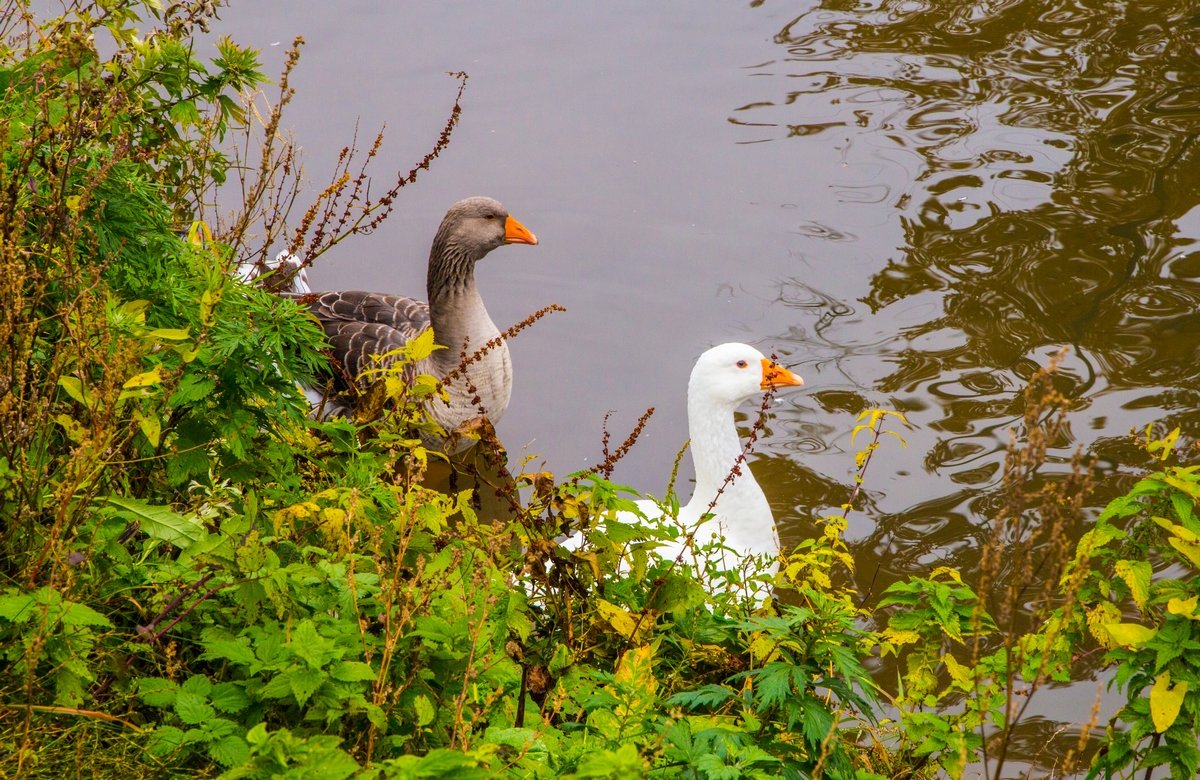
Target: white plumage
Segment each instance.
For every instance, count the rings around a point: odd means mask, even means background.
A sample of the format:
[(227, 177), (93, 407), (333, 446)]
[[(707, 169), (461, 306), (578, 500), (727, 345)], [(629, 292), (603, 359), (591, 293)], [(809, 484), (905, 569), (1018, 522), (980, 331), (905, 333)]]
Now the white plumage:
[[(690, 375), (687, 404), (691, 454), (695, 465), (696, 482), (691, 499), (681, 507), (676, 518), (664, 517), (661, 508), (651, 500), (637, 501), (640, 511), (652, 521), (677, 526), (679, 535), (675, 541), (661, 543), (655, 552), (665, 560), (679, 559), (692, 564), (695, 550), (722, 539), (727, 550), (711, 554), (719, 569), (727, 571), (740, 570), (751, 556), (765, 556), (764, 565), (755, 570), (773, 575), (779, 568), (780, 543), (773, 515), (765, 495), (741, 455), (743, 450), (734, 421), (734, 412), (743, 403), (770, 389), (804, 384), (798, 375), (766, 358), (760, 351), (744, 343), (726, 343), (707, 350), (697, 361)], [(583, 540), (579, 534), (563, 542), (568, 549), (577, 549)], [(769, 597), (769, 588), (756, 587), (752, 594), (759, 600)], [(637, 519), (631, 516), (620, 518), (631, 522)]]

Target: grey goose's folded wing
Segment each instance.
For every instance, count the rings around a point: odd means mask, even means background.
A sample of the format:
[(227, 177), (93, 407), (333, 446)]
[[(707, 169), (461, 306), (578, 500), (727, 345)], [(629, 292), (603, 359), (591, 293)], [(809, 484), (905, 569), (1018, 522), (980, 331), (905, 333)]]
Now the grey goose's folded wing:
[(429, 307), (426, 303), (402, 296), (360, 291), (332, 291), (291, 296), (311, 311), (321, 324), (329, 342), (331, 355), (345, 374), (338, 380), (357, 379), (363, 370), (380, 366), (373, 356), (387, 353), (402, 346), (430, 327)]

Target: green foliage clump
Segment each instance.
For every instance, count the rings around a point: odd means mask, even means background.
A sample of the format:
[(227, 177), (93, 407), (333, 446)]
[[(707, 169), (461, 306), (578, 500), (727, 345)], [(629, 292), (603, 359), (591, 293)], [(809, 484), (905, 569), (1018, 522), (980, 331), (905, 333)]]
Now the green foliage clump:
[[(890, 587), (875, 604), (847, 585), (854, 563), (842, 535), (854, 498), (782, 563), (774, 602), (759, 604), (745, 594), (765, 573), (701, 571), (659, 558), (654, 547), (670, 532), (636, 518), (628, 490), (594, 474), (505, 473), (504, 453), (486, 425), (471, 433), (499, 471), (505, 513), (483, 513), (474, 490), (435, 491), (422, 484), (440, 455), (422, 444), (433, 425), (422, 406), (440, 390), (438, 377), (401, 381), (405, 369), (434, 350), (432, 334), (411, 343), (350, 420), (313, 422), (298, 387), (323, 365), (321, 332), (295, 304), (233, 279), (232, 266), (259, 253), (244, 246), (249, 224), (283, 218), (263, 213), (266, 185), (249, 187), (242, 214), (216, 236), (200, 217), (237, 165), (222, 153), (221, 140), (248, 129), (242, 93), (263, 83), (255, 53), (222, 40), (211, 63), (198, 60), (191, 31), (208, 23), (212, 4), (115, 0), (40, 23), (18, 2), (0, 47), (0, 297), (0, 427), (0, 773), (19, 777), (213, 775), (231, 778), (520, 777), (870, 778), (961, 776), (975, 765), (999, 772), (1027, 702), (1039, 689), (1079, 678), (1083, 656), (1095, 657), (1127, 700), (1093, 751), (1083, 742), (1060, 766), (1115, 776), (1162, 765), (1178, 778), (1196, 775), (1199, 720), (1200, 479), (1194, 467), (1172, 465), (1143, 479), (1070, 542), (1091, 477), (1079, 458), (1070, 475), (1048, 486), (1036, 482), (1060, 405), (1045, 374), (1033, 383), (1022, 439), (1009, 453), (1004, 497), (976, 579), (947, 568)], [(859, 484), (890, 414), (876, 410), (859, 428), (875, 435), (859, 456)], [(318, 202), (330, 203), (366, 184), (342, 172)], [(876, 679), (870, 671), (888, 654), (903, 659), (899, 681)], [(555, 540), (566, 528), (586, 530), (588, 545), (570, 554)], [(94, 47), (97, 33), (117, 42), (107, 60)], [(380, 216), (365, 207), (351, 222), (371, 227)], [(717, 578), (732, 586), (714, 594), (701, 584)], [(458, 107), (441, 138), (420, 169), (444, 146)]]

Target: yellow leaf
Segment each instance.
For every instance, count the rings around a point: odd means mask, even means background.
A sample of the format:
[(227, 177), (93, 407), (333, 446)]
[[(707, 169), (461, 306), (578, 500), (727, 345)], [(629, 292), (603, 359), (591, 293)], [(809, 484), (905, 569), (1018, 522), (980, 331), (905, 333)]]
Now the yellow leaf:
[(593, 550), (577, 550), (572, 552), (572, 557), (577, 560), (587, 563), (592, 574), (593, 579), (597, 581), (602, 580), (602, 574), (601, 567), (597, 553)]
[(1200, 569), (1200, 544), (1191, 543), (1175, 537), (1168, 538), (1169, 543), (1190, 560), (1195, 567)]
[(623, 655), (613, 675), (614, 685), (605, 687), (619, 700), (613, 712), (619, 719), (646, 712), (655, 705), (657, 685), (653, 672), (653, 648), (650, 644), (632, 648)]
[(213, 236), (210, 228), (204, 221), (196, 220), (191, 225), (188, 232), (188, 241), (194, 246), (201, 246), (213, 242)]
[(1105, 624), (1104, 628), (1116, 644), (1125, 647), (1135, 647), (1146, 643), (1156, 635), (1158, 631), (1138, 624), (1126, 623)]
[(601, 617), (612, 626), (612, 628), (626, 638), (631, 638), (636, 628), (637, 623), (630, 613), (615, 605), (601, 598), (597, 604)]
[(1152, 518), (1156, 524), (1178, 537), (1187, 542), (1195, 543), (1200, 542), (1200, 535), (1181, 525), (1176, 524), (1165, 518), (1156, 516)]
[(161, 423), (158, 417), (152, 414), (146, 415), (137, 410), (133, 416), (138, 423), (141, 431), (152, 446), (157, 447), (159, 444), (161, 433)]
[(149, 307), (149, 301), (140, 299), (138, 300), (126, 301), (119, 306), (118, 310), (120, 317), (128, 319), (138, 323), (144, 323), (146, 311)]
[(59, 386), (74, 400), (84, 406), (90, 406), (90, 400), (89, 395), (83, 386), (82, 382), (78, 377), (72, 376), (60, 376), (58, 380)]
[(74, 443), (78, 444), (82, 442), (85, 434), (85, 429), (78, 421), (65, 414), (60, 414), (55, 417), (55, 421), (62, 427), (70, 440)]
[(655, 684), (652, 676), (653, 662), (653, 649), (649, 644), (632, 648), (622, 656), (617, 668), (614, 673), (614, 681), (620, 683), (626, 683), (638, 681), (645, 681), (651, 689)]
[(960, 584), (962, 583), (961, 576), (957, 569), (949, 567), (939, 566), (934, 569), (930, 574), (929, 579), (934, 580), (938, 579), (941, 575), (945, 575), (954, 581)]
[(755, 634), (750, 643), (749, 648), (752, 658), (761, 665), (765, 664), (777, 658), (779, 654), (779, 647), (777, 641), (760, 632)]
[(428, 328), (405, 345), (410, 359), (414, 362), (420, 361), (429, 357), (435, 349), (439, 348), (434, 341), (434, 333), (432, 328)]
[(1174, 476), (1168, 475), (1164, 477), (1164, 481), (1194, 499), (1200, 499), (1200, 486), (1193, 481), (1184, 480)]
[(1161, 461), (1165, 461), (1171, 453), (1175, 445), (1180, 434), (1180, 429), (1177, 427), (1174, 429), (1161, 440), (1154, 440), (1152, 434), (1152, 426), (1147, 426), (1146, 433), (1147, 439), (1147, 443), (1146, 447), (1148, 452), (1153, 453), (1161, 449), (1163, 451), (1158, 456)]
[(1181, 681), (1172, 688), (1170, 684), (1170, 672), (1164, 671), (1157, 679), (1150, 692), (1149, 698), (1150, 710), (1155, 729), (1159, 733), (1165, 732), (1175, 722), (1189, 686), (1188, 681)]
[(346, 511), (340, 508), (332, 507), (328, 507), (321, 510), (321, 517), (322, 521), (328, 524), (339, 525), (344, 523), (347, 515)]
[(972, 681), (972, 677), (970, 668), (961, 664), (951, 654), (945, 654), (942, 659), (952, 679), (964, 687), (969, 687)]
[(161, 366), (157, 366), (151, 370), (138, 374), (132, 377), (124, 383), (123, 388), (127, 390), (151, 386), (156, 385), (161, 383), (163, 379)]
[(887, 628), (883, 633), (884, 638), (890, 642), (899, 645), (914, 644), (920, 641), (921, 637), (918, 632), (909, 630), (898, 630)]
[(1135, 604), (1140, 608), (1144, 608), (1149, 595), (1152, 570), (1150, 563), (1142, 561), (1136, 561), (1120, 560), (1115, 563), (1115, 572), (1128, 586)]
[(402, 377), (393, 374), (389, 374), (384, 377), (384, 384), (386, 396), (392, 399), (397, 399), (403, 396), (408, 385)]
[(173, 328), (152, 329), (147, 336), (154, 338), (177, 341), (189, 339), (189, 334), (187, 329)]
[(219, 292), (215, 292), (211, 290), (206, 290), (201, 294), (199, 314), (201, 321), (204, 325), (211, 325), (213, 321), (213, 313), (220, 297)]
[(865, 430), (870, 431), (872, 426), (863, 424), (865, 425), (856, 425), (852, 430), (851, 439), (851, 444), (853, 445), (856, 437), (859, 433)]
[(1092, 636), (1105, 648), (1112, 648), (1116, 644), (1106, 629), (1107, 625), (1117, 624), (1121, 618), (1121, 613), (1115, 605), (1105, 601), (1098, 604), (1092, 609), (1087, 612), (1087, 625)]
[(1196, 615), (1196, 608), (1199, 601), (1200, 603), (1200, 596), (1193, 596), (1187, 599), (1172, 598), (1168, 600), (1167, 609), (1169, 613), (1183, 616), (1192, 619), (1200, 619), (1200, 616)]

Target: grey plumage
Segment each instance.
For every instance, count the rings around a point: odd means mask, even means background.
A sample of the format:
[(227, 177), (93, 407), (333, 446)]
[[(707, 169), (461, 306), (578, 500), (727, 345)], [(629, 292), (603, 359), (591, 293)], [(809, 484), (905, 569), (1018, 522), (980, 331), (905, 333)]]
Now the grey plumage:
[[(428, 304), (407, 297), (362, 291), (331, 291), (300, 296), (300, 300), (321, 323), (329, 343), (329, 351), (347, 378), (358, 378), (365, 369), (389, 365), (375, 360), (373, 355), (382, 355), (402, 346), (431, 326)], [(347, 389), (339, 377), (337, 388), (343, 392)]]
[[(474, 275), (475, 264), (492, 250), (506, 243), (537, 244), (537, 238), (492, 198), (474, 197), (456, 203), (447, 213), (436, 234), (430, 252), (427, 277), (428, 304), (403, 296), (361, 291), (337, 291), (292, 295), (312, 312), (327, 333), (334, 370), (330, 394), (325, 394), (323, 414), (341, 414), (352, 404), (346, 396), (352, 384), (363, 387), (362, 371), (382, 365), (373, 357), (394, 350), (432, 326), (436, 343), (445, 347), (414, 366), (412, 370), (442, 378), (458, 367), (463, 353), (470, 354), (501, 334), (489, 316), (477, 290)], [(502, 343), (467, 368), (466, 376), (446, 386), (449, 401), (431, 403), (431, 415), (449, 432), (484, 412), (494, 424), (505, 413), (511, 393), (511, 364), (507, 344)]]

